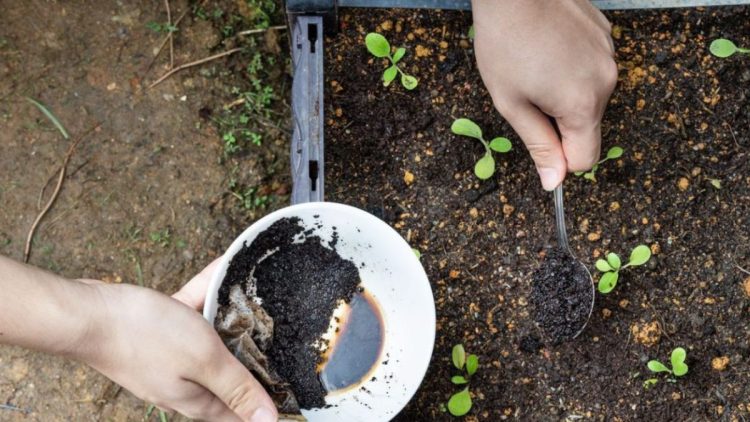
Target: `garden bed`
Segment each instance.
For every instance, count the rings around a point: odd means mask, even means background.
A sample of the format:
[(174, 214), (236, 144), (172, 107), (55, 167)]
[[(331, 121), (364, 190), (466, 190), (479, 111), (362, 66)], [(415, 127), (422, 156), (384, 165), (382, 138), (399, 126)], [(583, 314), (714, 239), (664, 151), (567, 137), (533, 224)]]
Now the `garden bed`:
[[(622, 157), (601, 166), (595, 183), (570, 175), (565, 184), (572, 250), (596, 276), (593, 263), (610, 251), (625, 257), (638, 244), (648, 244), (654, 254), (646, 265), (624, 271), (617, 287), (607, 296), (598, 293), (590, 325), (576, 340), (556, 346), (545, 346), (532, 322), (528, 300), (531, 276), (547, 247), (555, 244), (551, 195), (541, 190), (533, 165), (519, 138), (496, 112), (477, 72), (468, 30), (472, 20), (469, 13), (428, 11), (343, 11), (339, 35), (326, 39), (326, 200), (351, 204), (372, 212), (396, 228), (420, 252), (436, 298), (438, 325), (434, 357), (421, 389), (397, 421), (449, 420), (442, 405), (460, 388), (451, 384), (450, 351), (454, 344), (463, 343), (467, 352), (479, 354), (480, 368), (470, 384), (474, 403), (469, 419), (565, 420), (580, 417), (603, 420), (741, 420), (750, 416), (750, 321), (750, 281), (741, 268), (750, 269), (750, 57), (714, 58), (708, 52), (709, 41), (724, 36), (750, 46), (750, 7), (607, 13), (613, 23), (620, 79), (603, 121), (603, 150), (618, 144), (626, 150)], [(475, 120), (489, 137), (506, 136), (514, 143), (509, 154), (496, 154), (498, 171), (487, 181), (477, 180), (472, 167), (483, 151), (479, 142), (451, 134), (450, 125), (459, 116)], [(395, 45), (408, 48), (399, 65), (419, 79), (419, 87), (409, 92), (397, 83), (384, 88), (380, 80), (385, 65), (366, 51), (363, 36), (377, 30)], [(644, 380), (654, 377), (645, 366), (649, 359), (667, 360), (671, 349), (685, 347), (690, 372), (673, 383), (666, 376), (646, 390)]]

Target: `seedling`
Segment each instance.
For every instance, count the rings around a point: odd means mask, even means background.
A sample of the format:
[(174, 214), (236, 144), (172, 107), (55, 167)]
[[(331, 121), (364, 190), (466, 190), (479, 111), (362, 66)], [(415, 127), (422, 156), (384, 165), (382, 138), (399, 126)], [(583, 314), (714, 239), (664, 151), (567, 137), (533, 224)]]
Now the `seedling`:
[(512, 146), (510, 140), (504, 137), (497, 137), (488, 142), (483, 138), (482, 131), (476, 123), (467, 118), (459, 118), (453, 122), (451, 129), (454, 134), (470, 137), (479, 140), (485, 148), (485, 155), (477, 161), (474, 168), (474, 172), (478, 178), (484, 180), (488, 179), (494, 174), (496, 165), (491, 151), (506, 153), (511, 150)]
[(733, 41), (726, 39), (717, 39), (712, 42), (709, 47), (710, 52), (715, 56), (721, 58), (726, 58), (731, 56), (737, 53), (746, 54), (750, 55), (750, 49), (746, 48), (742, 48), (735, 45)]
[(681, 377), (688, 373), (688, 366), (685, 362), (686, 358), (686, 350), (681, 347), (676, 347), (671, 353), (670, 359), (671, 369), (659, 361), (657, 360), (652, 360), (647, 363), (648, 369), (655, 373), (659, 373), (666, 372), (675, 376), (676, 377)]
[(599, 161), (587, 172), (575, 172), (575, 176), (583, 176), (586, 180), (596, 181), (595, 175), (600, 165), (609, 160), (617, 159), (617, 158), (621, 157), (624, 151), (620, 146), (614, 146), (607, 151), (605, 158)]
[(631, 266), (639, 266), (644, 264), (651, 258), (651, 251), (649, 247), (645, 245), (639, 245), (631, 252), (628, 264), (622, 265), (620, 257), (614, 253), (610, 253), (606, 256), (606, 260), (602, 259), (597, 260), (595, 265), (598, 270), (603, 273), (598, 284), (599, 293), (606, 294), (612, 291), (616, 286), (619, 276), (621, 270)]
[(417, 259), (421, 259), (421, 253), (418, 249), (414, 248), (412, 248), (412, 252), (413, 252)]
[(469, 412), (472, 406), (471, 397), (468, 384), (471, 378), (477, 371), (479, 365), (478, 356), (471, 354), (467, 355), (462, 344), (456, 344), (452, 350), (452, 360), (454, 367), (462, 373), (455, 375), (451, 378), (451, 382), (456, 385), (467, 385), (464, 389), (452, 395), (447, 404), (448, 411), (455, 416), (463, 416)]
[(406, 53), (406, 49), (402, 47), (397, 48), (394, 54), (391, 53), (392, 48), (386, 38), (380, 34), (376, 33), (368, 33), (365, 39), (365, 43), (368, 50), (372, 55), (378, 58), (388, 58), (391, 64), (383, 73), (383, 85), (387, 87), (393, 82), (399, 74), (401, 83), (407, 90), (412, 90), (416, 88), (418, 84), (418, 80), (413, 76), (407, 74), (398, 66), (398, 62), (403, 58)]

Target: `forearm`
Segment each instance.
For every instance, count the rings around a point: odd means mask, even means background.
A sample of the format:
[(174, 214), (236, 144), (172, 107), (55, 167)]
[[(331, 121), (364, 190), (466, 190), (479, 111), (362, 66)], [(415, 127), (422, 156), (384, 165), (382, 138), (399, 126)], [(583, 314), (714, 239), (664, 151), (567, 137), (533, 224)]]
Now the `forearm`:
[(98, 300), (96, 290), (89, 285), (61, 277), (37, 268), (0, 256), (0, 344), (16, 345), (54, 354), (72, 355), (95, 326)]

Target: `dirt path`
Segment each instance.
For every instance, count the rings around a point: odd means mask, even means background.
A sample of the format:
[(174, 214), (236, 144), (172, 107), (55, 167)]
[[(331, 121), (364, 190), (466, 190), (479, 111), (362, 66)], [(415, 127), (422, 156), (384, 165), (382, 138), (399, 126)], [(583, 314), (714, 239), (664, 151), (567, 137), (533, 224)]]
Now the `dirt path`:
[[(91, 2), (79, 7), (70, 3), (28, 2), (2, 2), (0, 21), (0, 253), (21, 260), (27, 231), (37, 214), (40, 189), (59, 166), (69, 144), (24, 96), (32, 97), (47, 105), (74, 138), (99, 122), (102, 127), (80, 143), (70, 162), (69, 175), (55, 204), (41, 224), (34, 239), (30, 263), (70, 277), (99, 278), (109, 282), (141, 284), (171, 293), (219, 253), (254, 214), (237, 210), (228, 191), (231, 160), (220, 160), (223, 152), (221, 136), (199, 113), (224, 101), (226, 88), (213, 77), (226, 61), (176, 75), (152, 90), (145, 90), (148, 83), (167, 70), (168, 56), (164, 53), (143, 79), (154, 50), (165, 36), (148, 29), (146, 23), (165, 19), (161, 2)], [(28, 410), (29, 414), (0, 409), (0, 420), (141, 420), (146, 405), (81, 364), (3, 346), (0, 350), (0, 402)], [(186, 19), (181, 26), (174, 61), (180, 64), (215, 53), (220, 34), (208, 20)], [(243, 173), (261, 180), (269, 163), (256, 158), (242, 160)], [(271, 143), (264, 151), (272, 155), (283, 173), (285, 146)], [(180, 15), (187, 2), (172, 2), (172, 16)]]

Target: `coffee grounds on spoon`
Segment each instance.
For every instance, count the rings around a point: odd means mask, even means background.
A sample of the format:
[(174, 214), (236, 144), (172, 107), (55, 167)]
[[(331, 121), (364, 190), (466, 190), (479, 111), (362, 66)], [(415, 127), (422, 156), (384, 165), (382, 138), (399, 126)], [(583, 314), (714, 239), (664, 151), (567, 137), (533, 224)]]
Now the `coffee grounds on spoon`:
[(573, 338), (587, 322), (590, 315), (591, 305), (593, 298), (592, 282), (586, 268), (571, 255), (559, 249), (552, 249), (547, 254), (541, 265), (534, 273), (532, 277), (532, 290), (530, 298), (530, 302), (533, 308), (533, 319), (541, 330), (548, 341), (554, 345)]

